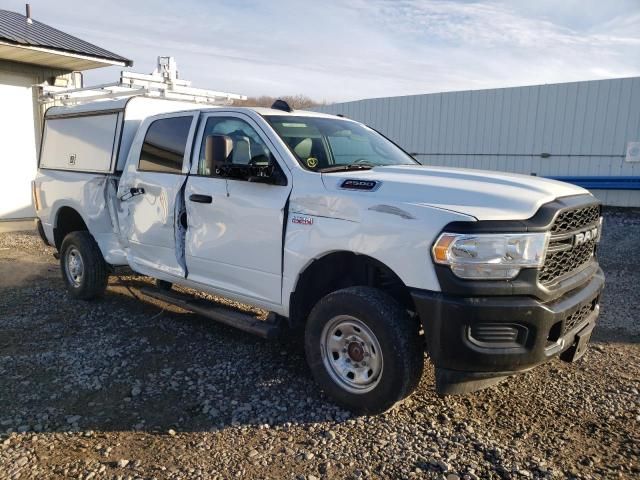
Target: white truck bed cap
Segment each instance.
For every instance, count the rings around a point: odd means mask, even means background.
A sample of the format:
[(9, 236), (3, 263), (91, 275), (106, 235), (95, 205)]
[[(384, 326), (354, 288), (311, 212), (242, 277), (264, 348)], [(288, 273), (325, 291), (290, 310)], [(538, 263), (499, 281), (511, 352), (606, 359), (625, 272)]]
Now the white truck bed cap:
[[(198, 109), (202, 109), (203, 105), (195, 103), (166, 99), (141, 96), (134, 96), (126, 98), (100, 100), (71, 106), (55, 106), (48, 108), (44, 117), (50, 117), (68, 115), (75, 115), (120, 110), (128, 110), (135, 105), (135, 110), (147, 111), (149, 115), (160, 113), (167, 113), (173, 111), (177, 111)], [(208, 105), (207, 108), (213, 108)]]

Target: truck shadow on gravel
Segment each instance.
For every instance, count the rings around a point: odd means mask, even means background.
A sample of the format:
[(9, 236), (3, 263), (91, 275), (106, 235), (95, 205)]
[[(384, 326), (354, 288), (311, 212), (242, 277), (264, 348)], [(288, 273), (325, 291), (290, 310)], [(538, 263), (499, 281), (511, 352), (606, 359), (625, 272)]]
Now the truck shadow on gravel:
[(0, 405), (0, 430), (39, 431), (99, 430), (104, 431), (137, 430), (166, 433), (171, 429), (179, 431), (215, 431), (229, 426), (341, 421), (350, 418), (350, 414), (327, 401), (317, 390), (306, 364), (301, 345), (278, 341), (266, 341), (178, 309), (139, 300), (138, 287), (150, 285), (148, 281), (139, 277), (125, 279), (111, 278), (110, 287), (104, 299), (93, 302), (77, 301), (66, 295), (62, 282), (56, 277), (45, 274), (32, 277), (30, 288), (3, 288), (0, 303)]
[[(0, 347), (0, 430), (37, 431), (61, 431), (78, 430), (118, 431), (137, 430), (164, 434), (170, 431), (216, 431), (231, 426), (281, 425), (291, 423), (341, 422), (351, 418), (350, 414), (327, 401), (317, 388), (306, 365), (301, 344), (265, 341), (190, 313), (139, 299), (138, 287), (149, 286), (149, 281), (141, 277), (112, 278), (105, 299), (93, 302), (76, 301), (67, 295), (59, 278), (45, 273), (35, 277), (30, 288), (3, 289), (0, 310), (2, 321)], [(433, 390), (433, 370), (428, 364), (424, 380), (431, 400), (438, 402)], [(620, 337), (615, 331), (607, 331), (605, 337)], [(627, 336), (626, 341), (639, 339)]]

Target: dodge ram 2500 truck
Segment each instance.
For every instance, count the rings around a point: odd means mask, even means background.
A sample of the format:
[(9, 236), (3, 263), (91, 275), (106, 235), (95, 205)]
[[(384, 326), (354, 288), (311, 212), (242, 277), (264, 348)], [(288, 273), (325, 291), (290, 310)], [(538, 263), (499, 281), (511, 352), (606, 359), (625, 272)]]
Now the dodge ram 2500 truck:
[[(71, 295), (84, 300), (101, 296), (115, 267), (126, 266), (157, 281), (143, 293), (266, 338), (303, 333), (307, 361), (319, 387), (338, 403), (357, 412), (380, 413), (412, 393), (422, 376), (425, 351), (435, 366), (437, 391), (443, 394), (467, 393), (557, 357), (570, 362), (583, 356), (597, 317), (604, 277), (595, 257), (602, 223), (600, 202), (583, 188), (542, 178), (505, 173), (424, 166), (378, 132), (350, 119), (290, 109), (283, 101), (271, 108), (209, 107), (141, 97), (124, 100), (108, 100), (47, 110), (37, 176), (32, 188), (43, 239), (58, 250), (63, 278)], [(270, 312), (264, 320), (189, 295), (194, 289), (255, 306)]]

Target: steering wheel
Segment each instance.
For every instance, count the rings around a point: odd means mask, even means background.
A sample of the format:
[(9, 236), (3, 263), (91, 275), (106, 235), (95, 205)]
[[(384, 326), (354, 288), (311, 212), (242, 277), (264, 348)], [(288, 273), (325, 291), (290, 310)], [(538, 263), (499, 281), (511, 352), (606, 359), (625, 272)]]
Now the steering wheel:
[(364, 158), (360, 158), (351, 163), (354, 164), (366, 164), (371, 165), (371, 163), (368, 159)]

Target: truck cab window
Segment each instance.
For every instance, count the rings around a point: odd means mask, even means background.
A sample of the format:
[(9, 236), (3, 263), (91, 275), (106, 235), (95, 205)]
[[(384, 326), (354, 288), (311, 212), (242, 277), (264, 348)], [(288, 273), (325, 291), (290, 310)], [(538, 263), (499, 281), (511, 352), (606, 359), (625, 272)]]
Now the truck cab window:
[(239, 165), (254, 166), (271, 163), (277, 168), (279, 168), (271, 152), (254, 128), (246, 122), (238, 118), (232, 117), (212, 117), (207, 120), (205, 127), (200, 148), (200, 159), (198, 169), (198, 175), (212, 176), (214, 172), (209, 171), (205, 164), (205, 145), (207, 136), (212, 135), (224, 135), (230, 138), (232, 142), (232, 148), (227, 161), (230, 165)]
[(139, 171), (181, 174), (187, 140), (193, 116), (184, 116), (161, 119), (154, 121), (147, 131), (141, 151), (138, 167)]

